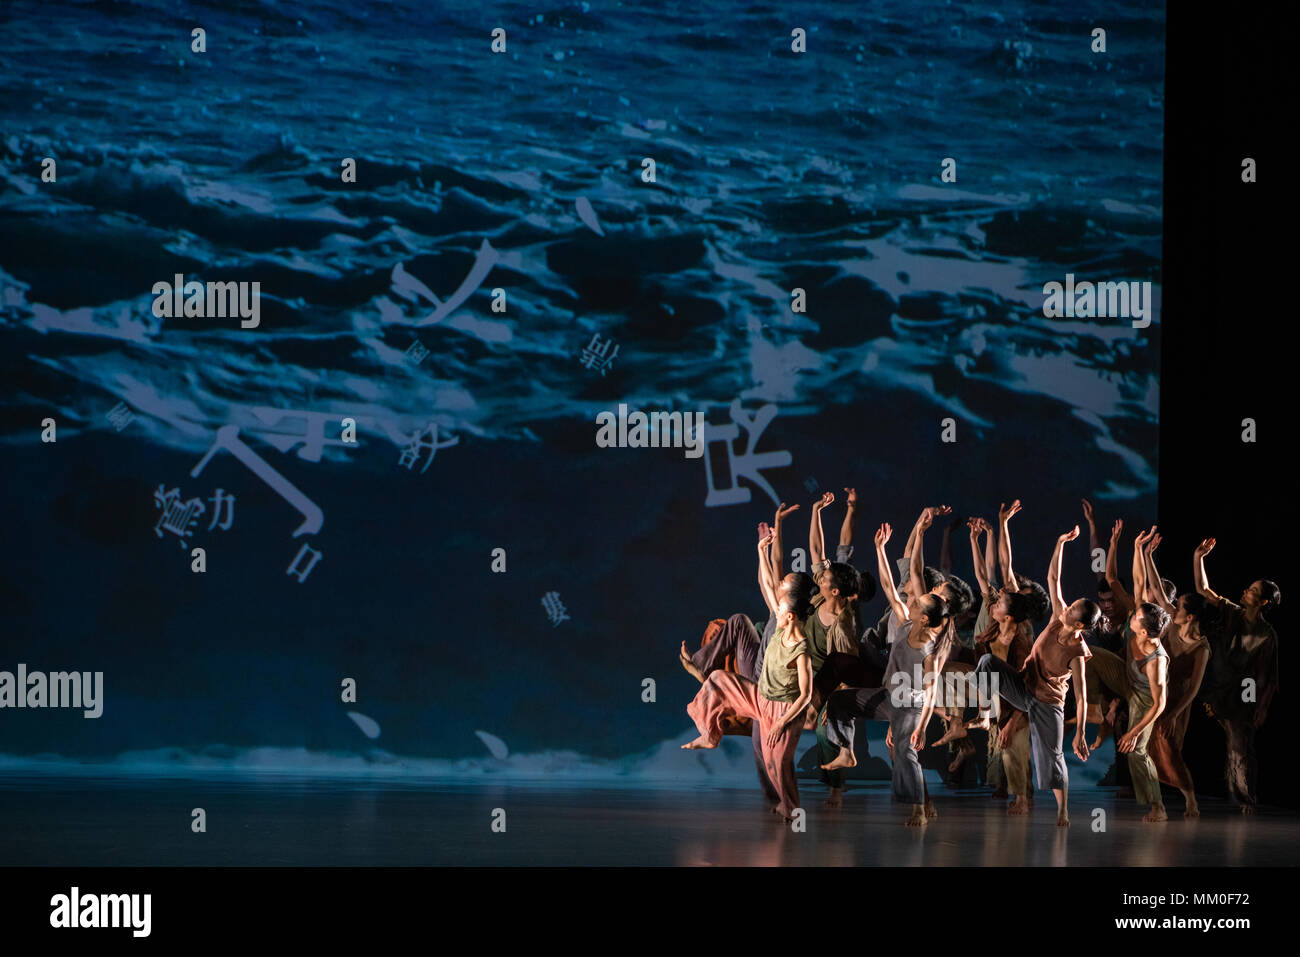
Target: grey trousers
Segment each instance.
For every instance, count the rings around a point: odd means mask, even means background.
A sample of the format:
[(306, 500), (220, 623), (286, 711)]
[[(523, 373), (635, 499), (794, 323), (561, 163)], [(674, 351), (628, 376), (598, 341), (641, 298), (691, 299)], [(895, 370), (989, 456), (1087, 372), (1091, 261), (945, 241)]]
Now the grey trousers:
[(977, 665), (976, 672), (992, 672), (997, 676), (998, 694), (1015, 708), (1027, 712), (1030, 726), (1030, 749), (1032, 754), (1037, 786), (1046, 789), (1063, 789), (1069, 786), (1063, 749), (1064, 721), (1064, 708), (1044, 703), (1029, 691), (1022, 677), (1003, 661), (990, 654), (985, 654)]
[(827, 739), (839, 747), (852, 748), (857, 719), (889, 721), (893, 739), (893, 764), (892, 779), (894, 799), (904, 803), (921, 804), (925, 802), (924, 774), (916, 751), (909, 743), (921, 717), (921, 708), (896, 708), (891, 705), (889, 688), (858, 688), (838, 691), (831, 695), (827, 707)]

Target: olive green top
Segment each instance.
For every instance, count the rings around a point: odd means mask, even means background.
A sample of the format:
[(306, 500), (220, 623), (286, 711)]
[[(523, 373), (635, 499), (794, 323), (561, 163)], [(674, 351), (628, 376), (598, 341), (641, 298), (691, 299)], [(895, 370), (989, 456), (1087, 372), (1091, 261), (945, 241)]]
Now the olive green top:
[(769, 643), (762, 663), (758, 685), (760, 695), (769, 700), (781, 702), (792, 702), (798, 699), (800, 694), (797, 664), (797, 657), (809, 654), (808, 641), (802, 637), (792, 646), (786, 645), (784, 633), (778, 630)]

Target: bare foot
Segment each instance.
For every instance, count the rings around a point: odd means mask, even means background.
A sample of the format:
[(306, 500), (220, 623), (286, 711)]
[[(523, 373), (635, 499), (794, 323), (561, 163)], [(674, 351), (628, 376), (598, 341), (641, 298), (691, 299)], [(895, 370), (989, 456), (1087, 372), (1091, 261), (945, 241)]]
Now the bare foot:
[(856, 758), (851, 748), (845, 748), (841, 747), (839, 755), (829, 763), (819, 765), (824, 770), (834, 770), (840, 768), (848, 768), (855, 767), (857, 763)]
[(937, 818), (937, 809), (931, 799), (927, 798), (924, 807), (924, 813), (927, 818)]
[(1188, 803), (1188, 804), (1183, 816), (1186, 818), (1199, 818), (1200, 814), (1198, 802), (1192, 801)]
[(717, 742), (710, 742), (705, 736), (701, 735), (692, 741), (682, 745), (681, 748), (686, 750), (703, 749), (712, 749), (717, 747)]
[(843, 789), (832, 787), (825, 802), (825, 806), (829, 808), (840, 808), (842, 805), (842, 799)]
[(1018, 796), (1008, 805), (1006, 813), (1013, 816), (1027, 815), (1030, 811), (1030, 804), (1027, 798), (1022, 796)]
[(972, 730), (978, 730), (989, 731), (991, 727), (991, 720), (990, 715), (985, 714), (966, 723), (965, 728)]
[(683, 668), (690, 674), (703, 684), (705, 677), (703, 674), (693, 663), (687, 650), (686, 644), (683, 640), (679, 655), (679, 660)]
[(913, 805), (913, 809), (909, 817), (904, 820), (903, 825), (911, 827), (922, 827), (926, 826), (928, 822), (924, 809), (922, 805)]
[(959, 721), (955, 720), (950, 723), (946, 732), (939, 740), (935, 742), (934, 746), (939, 747), (951, 741), (966, 737), (966, 727)]
[(1241, 808), (1241, 813), (1244, 815), (1253, 815), (1256, 809), (1255, 809), (1254, 805), (1243, 805)]
[(1144, 823), (1153, 823), (1167, 821), (1168, 817), (1164, 804), (1160, 803), (1158, 804), (1153, 804), (1151, 811), (1142, 818)]
[(1060, 811), (1057, 818), (1056, 825), (1059, 827), (1070, 827), (1070, 822), (1068, 816), (1068, 812)]

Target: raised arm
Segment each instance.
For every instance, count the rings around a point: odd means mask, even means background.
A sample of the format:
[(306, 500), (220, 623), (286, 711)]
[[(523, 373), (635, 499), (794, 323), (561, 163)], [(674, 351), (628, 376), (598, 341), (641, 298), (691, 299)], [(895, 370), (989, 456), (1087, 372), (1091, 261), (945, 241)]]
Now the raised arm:
[(979, 522), (986, 533), (984, 560), (985, 576), (991, 587), (997, 572), (997, 551), (996, 534), (991, 525), (981, 518)]
[(855, 488), (845, 487), (846, 499), (846, 513), (841, 526), (839, 544), (841, 548), (851, 546), (856, 518), (857, 497)]
[(951, 538), (953, 530), (960, 526), (960, 519), (955, 517), (953, 521), (945, 525), (942, 538), (939, 568), (945, 575), (951, 575), (953, 566), (951, 547)]
[(909, 620), (908, 610), (901, 600), (894, 583), (893, 571), (885, 552), (885, 546), (892, 534), (892, 529), (888, 523), (883, 523), (875, 534), (874, 540), (878, 565), (878, 572), (881, 589), (890, 607), (900, 622)]
[(758, 574), (760, 587), (765, 601), (772, 615), (778, 614), (777, 583), (780, 579), (772, 579), (770, 572), (770, 563), (768, 552), (773, 542), (773, 533), (769, 530), (767, 534), (757, 544), (758, 558)]
[(1148, 600), (1157, 604), (1170, 614), (1171, 618), (1175, 613), (1175, 608), (1169, 599), (1156, 566), (1154, 558), (1155, 551), (1163, 537), (1157, 533), (1149, 540), (1145, 549), (1146, 580)]
[(1015, 577), (1012, 566), (1012, 555), (1008, 524), (1009, 518), (1022, 509), (1020, 500), (1016, 498), (1010, 506), (1001, 505), (999, 511), (999, 521), (1000, 539), (998, 545), (1002, 568), (1003, 584), (1013, 591), (1019, 591), (1019, 584)]
[(1053, 617), (1059, 617), (1067, 606), (1062, 594), (1060, 581), (1064, 544), (1077, 538), (1080, 532), (1077, 524), (1072, 530), (1059, 536), (1054, 549), (1049, 566), (1047, 578), (1047, 588), (1052, 605)]
[(782, 527), (784, 519), (794, 511), (798, 509), (800, 505), (787, 506), (783, 501), (777, 508), (772, 528), (773, 538), (770, 561), (771, 575), (773, 581), (780, 581), (783, 576)]
[(822, 498), (813, 504), (811, 512), (809, 539), (809, 562), (815, 567), (824, 561), (825, 557), (821, 516), (821, 510), (834, 502), (834, 496), (832, 492), (828, 491), (823, 494)]
[(1194, 580), (1196, 591), (1200, 594), (1209, 602), (1217, 606), (1222, 601), (1221, 597), (1210, 588), (1205, 570), (1204, 559), (1213, 549), (1217, 543), (1215, 538), (1204, 539), (1194, 552)]
[(987, 596), (992, 590), (989, 577), (980, 548), (979, 541), (980, 535), (986, 532), (987, 524), (980, 518), (970, 518), (967, 523), (970, 530), (970, 542), (976, 580), (981, 596)]
[(911, 536), (912, 547), (909, 556), (909, 575), (911, 582), (911, 594), (916, 595), (923, 595), (928, 589), (925, 584), (923, 542), (924, 533), (937, 516), (951, 513), (951, 508), (945, 505), (924, 508), (914, 526)]
[(1100, 547), (1100, 541), (1093, 508), (1090, 502), (1086, 498), (1081, 500), (1082, 507), (1089, 530), (1089, 540), (1090, 556), (1096, 552)]
[(1146, 579), (1145, 546), (1155, 533), (1154, 525), (1150, 531), (1144, 533), (1140, 532), (1135, 538), (1131, 574), (1133, 586), (1132, 594), (1135, 607), (1138, 602), (1146, 601)]
[(1134, 611), (1135, 605), (1133, 598), (1124, 587), (1118, 576), (1118, 546), (1122, 532), (1123, 522), (1117, 519), (1113, 525), (1107, 555), (1106, 577), (1114, 596), (1114, 602), (1120, 617), (1125, 618)]

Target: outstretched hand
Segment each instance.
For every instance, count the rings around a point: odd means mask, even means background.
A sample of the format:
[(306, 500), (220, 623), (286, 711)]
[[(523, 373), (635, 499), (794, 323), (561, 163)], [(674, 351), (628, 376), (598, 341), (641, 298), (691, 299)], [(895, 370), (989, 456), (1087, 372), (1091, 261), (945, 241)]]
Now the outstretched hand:
[(1217, 543), (1215, 538), (1207, 538), (1200, 543), (1194, 551), (1195, 557), (1203, 557), (1209, 554)]
[(1022, 507), (1020, 500), (1016, 499), (1008, 506), (1004, 504), (1000, 505), (999, 514), (999, 518), (1000, 522), (1005, 522), (1011, 517), (1020, 511)]
[(876, 547), (881, 548), (889, 541), (892, 534), (892, 527), (887, 523), (883, 523), (875, 534), (874, 539)]
[(856, 489), (851, 487), (843, 487), (846, 494), (846, 504), (849, 509), (856, 509), (857, 501)]
[(1064, 542), (1073, 541), (1079, 536), (1080, 532), (1079, 526), (1076, 524), (1071, 530), (1059, 536), (1059, 541)]
[(1110, 542), (1112, 546), (1117, 544), (1122, 534), (1123, 522), (1121, 519), (1117, 519), (1114, 523), (1110, 538)]
[(1086, 521), (1087, 521), (1090, 526), (1095, 524), (1095, 520), (1093, 508), (1090, 502), (1085, 498), (1081, 500)]
[(779, 506), (776, 512), (775, 523), (779, 525), (786, 517), (794, 511), (799, 509), (799, 505), (788, 506), (783, 501)]
[(822, 509), (832, 504), (835, 499), (833, 492), (829, 491), (825, 491), (820, 500), (814, 503), (814, 509)]

